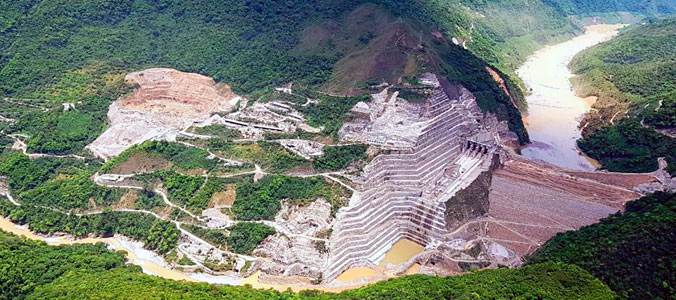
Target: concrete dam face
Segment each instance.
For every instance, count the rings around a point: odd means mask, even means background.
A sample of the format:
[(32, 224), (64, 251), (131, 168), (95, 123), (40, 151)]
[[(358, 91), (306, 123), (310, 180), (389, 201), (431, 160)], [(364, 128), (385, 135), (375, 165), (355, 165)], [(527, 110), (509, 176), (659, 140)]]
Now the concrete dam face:
[(325, 281), (331, 281), (348, 268), (375, 266), (383, 259), (387, 251), (399, 240), (407, 239), (423, 246), (433, 243), (448, 242), (447, 237), (452, 230), (467, 219), (485, 214), (488, 209), (488, 188), (490, 184), (490, 170), (494, 163), (494, 157), (498, 136), (497, 132), (498, 122), (494, 116), (484, 114), (480, 111), (472, 94), (463, 88), (438, 79), (430, 73), (420, 80), (426, 87), (428, 97), (426, 103), (415, 106), (397, 97), (396, 92), (391, 95), (386, 91), (368, 105), (358, 105), (361, 117), (344, 126), (340, 133), (343, 140), (354, 140), (367, 142), (381, 151), (365, 168), (358, 180), (360, 188), (353, 196), (348, 207), (343, 208), (338, 212), (330, 242), (329, 262), (323, 273)]

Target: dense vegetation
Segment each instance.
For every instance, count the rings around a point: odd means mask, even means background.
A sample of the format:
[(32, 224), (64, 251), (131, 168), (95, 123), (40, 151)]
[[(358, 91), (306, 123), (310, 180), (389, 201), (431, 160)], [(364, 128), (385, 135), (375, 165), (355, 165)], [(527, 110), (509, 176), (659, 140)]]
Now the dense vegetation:
[[(593, 157), (598, 158), (606, 169), (617, 171), (643, 172), (657, 169), (656, 157), (667, 156), (671, 172), (676, 171), (676, 160), (674, 148), (676, 140), (660, 134), (654, 130), (676, 128), (676, 81), (676, 27), (676, 19), (667, 19), (655, 23), (637, 26), (627, 30), (612, 40), (583, 52), (575, 58), (571, 64), (572, 70), (580, 75), (575, 81), (578, 91), (585, 95), (598, 95), (597, 109), (584, 121), (588, 123), (583, 134), (586, 138), (580, 141), (580, 147)], [(616, 122), (625, 116), (628, 121)], [(640, 122), (647, 127), (642, 129)], [(614, 125), (609, 121), (615, 119)]]
[(161, 196), (156, 193), (148, 188), (145, 188), (139, 192), (135, 201), (135, 206), (142, 209), (151, 210), (157, 208), (164, 208), (166, 205)]
[[(416, 3), (422, 2), (426, 9), (409, 8), (411, 13), (429, 17), (441, 28), (449, 31), (452, 26), (459, 25), (453, 34), (463, 41), (468, 41), (467, 46), (475, 55), (501, 71), (510, 75), (507, 81), (511, 84), (516, 83), (512, 79), (513, 71), (524, 61), (527, 56), (542, 46), (571, 36), (580, 30), (577, 25), (567, 20), (565, 14), (548, 5), (547, 1), (511, 0), (480, 1), (472, 0), (455, 0), (453, 1), (412, 1)], [(458, 10), (457, 6), (470, 7), (469, 11)], [(523, 100), (516, 97), (516, 101)]]
[(85, 161), (72, 159), (48, 158), (32, 160), (19, 152), (7, 151), (0, 154), (0, 175), (7, 176), (9, 185), (14, 195), (19, 201), (30, 204), (51, 207), (57, 209), (69, 210), (74, 209), (88, 209), (92, 202), (97, 205), (109, 204), (118, 200), (121, 194), (119, 190), (101, 188), (88, 179), (93, 173), (95, 166)]
[(225, 190), (228, 185), (236, 185), (245, 182), (252, 182), (252, 176), (245, 175), (221, 178), (215, 177), (206, 178), (201, 176), (187, 175), (181, 174), (174, 171), (159, 171), (154, 173), (139, 175), (135, 178), (148, 184), (160, 183), (168, 190), (168, 199), (172, 202), (194, 212), (198, 212), (206, 208), (211, 200), (215, 193)]
[(676, 225), (676, 194), (657, 193), (626, 204), (626, 212), (621, 212), (604, 219), (599, 223), (584, 227), (578, 230), (559, 234), (549, 241), (530, 258), (529, 263), (533, 264), (545, 262), (559, 262), (577, 265), (598, 277), (622, 298), (635, 299), (673, 299), (676, 295)]
[(143, 242), (145, 247), (160, 253), (165, 253), (175, 247), (180, 233), (173, 223), (158, 219), (151, 215), (142, 213), (132, 212), (104, 211), (102, 213), (83, 216), (69, 215), (49, 209), (30, 205), (15, 206), (6, 199), (1, 199), (0, 204), (0, 214), (18, 224), (27, 224), (32, 231), (45, 234), (65, 233), (78, 237), (92, 235), (108, 237), (118, 233)]
[(657, 97), (658, 108), (654, 110), (641, 112), (641, 115), (645, 124), (651, 127), (659, 129), (672, 129), (676, 127), (676, 91)]
[(214, 139), (210, 140), (209, 147), (218, 154), (228, 158), (257, 164), (263, 169), (272, 173), (284, 173), (295, 168), (310, 167), (310, 162), (295, 154), (287, 150), (277, 143), (268, 141), (248, 142), (238, 143)]
[(51, 282), (69, 271), (78, 270), (100, 271), (123, 267), (126, 263), (123, 254), (109, 251), (103, 244), (62, 246), (58, 247), (49, 246), (42, 242), (31, 241), (0, 230), (0, 282), (0, 299), (24, 299), (37, 287)]
[(578, 141), (579, 147), (587, 154), (601, 163), (604, 169), (620, 172), (648, 172), (655, 171), (658, 167), (658, 157), (665, 157), (669, 165), (667, 171), (676, 175), (676, 139), (661, 134), (652, 129), (641, 126), (637, 120), (625, 120), (614, 126), (607, 127)]
[(606, 286), (578, 267), (555, 264), (540, 264), (514, 270), (506, 269), (484, 271), (456, 277), (437, 277), (418, 275), (394, 279), (339, 294), (328, 294), (311, 291), (296, 293), (253, 289), (248, 287), (211, 285), (203, 283), (180, 282), (143, 274), (139, 267), (125, 267), (123, 255), (108, 250), (101, 244), (96, 245), (48, 246), (41, 242), (30, 241), (0, 231), (0, 267), (3, 271), (0, 275), (0, 299), (413, 299), (459, 299), (480, 297), (489, 299), (502, 298), (543, 299), (612, 299), (614, 295)]
[(182, 227), (213, 245), (224, 250), (228, 249), (236, 253), (250, 255), (256, 247), (268, 237), (276, 232), (272, 227), (259, 223), (240, 222), (226, 230), (220, 229), (209, 229), (193, 225), (181, 224)]
[(194, 225), (186, 224), (181, 224), (180, 226), (185, 229), (189, 231), (193, 234), (199, 237), (213, 245), (224, 250), (227, 248), (228, 238), (228, 231), (215, 229), (210, 229)]
[[(169, 66), (184, 70), (206, 74), (234, 85), (238, 91), (251, 91), (263, 87), (300, 79), (311, 83), (325, 79), (328, 71), (324, 59), (289, 51), (297, 44), (297, 34), (308, 20), (335, 17), (352, 5), (335, 5), (331, 0), (312, 3), (299, 2), (292, 5), (276, 5), (272, 2), (222, 1), (207, 1), (194, 5), (180, 1), (67, 1), (53, 0), (27, 4), (26, 15), (13, 16), (23, 22), (16, 22), (6, 30), (17, 34), (4, 37), (2, 66), (2, 92), (10, 94), (20, 94), (45, 85), (63, 71), (101, 64), (118, 66), (125, 70), (142, 68), (148, 66)], [(24, 49), (36, 49), (30, 56), (22, 54)]]
[(346, 192), (344, 188), (337, 184), (328, 183), (326, 180), (320, 177), (310, 177), (306, 178), (268, 175), (256, 183), (250, 182), (244, 182), (239, 184), (237, 188), (237, 197), (234, 203), (232, 210), (236, 218), (240, 220), (272, 220), (277, 213), (281, 208), (281, 200), (288, 200), (291, 205), (302, 205), (310, 203), (320, 197), (331, 203), (335, 211), (344, 204), (342, 198), (346, 196)]
[(209, 157), (209, 153), (206, 150), (177, 143), (171, 143), (163, 141), (147, 141), (141, 144), (133, 146), (104, 164), (100, 171), (102, 173), (108, 172), (118, 165), (128, 160), (132, 155), (136, 155), (142, 153), (148, 155), (157, 155), (169, 161), (177, 168), (182, 170), (201, 169), (209, 171), (216, 167), (220, 163), (218, 159)]
[(199, 127), (194, 128), (194, 133), (202, 135), (214, 136), (224, 140), (230, 140), (240, 138), (242, 137), (240, 132), (223, 125), (209, 125), (211, 126)]
[[(32, 89), (24, 94), (18, 95), (6, 92), (0, 87), (2, 97), (11, 97), (0, 102), (0, 111), (3, 116), (16, 120), (16, 122), (0, 124), (6, 133), (18, 134), (27, 140), (27, 149), (32, 152), (37, 152), (55, 154), (72, 154), (82, 152), (83, 148), (101, 134), (105, 126), (107, 109), (110, 101), (122, 96), (129, 92), (129, 87), (124, 83), (123, 74), (116, 71), (114, 67), (97, 65), (89, 68), (77, 70), (71, 70), (58, 75), (50, 82), (44, 82), (44, 85), (34, 85), (38, 82), (26, 82), (20, 83), (23, 88)], [(0, 86), (4, 85), (10, 79), (10, 75), (5, 73), (4, 67), (0, 71)], [(76, 108), (65, 109), (61, 103), (75, 105)]]
[[(600, 104), (614, 103), (629, 104), (631, 109), (630, 115), (646, 117), (646, 123), (650, 124), (655, 119), (673, 117), (674, 95), (676, 88), (673, 83), (676, 79), (676, 54), (673, 50), (676, 46), (676, 19), (672, 18), (645, 25), (636, 26), (627, 30), (612, 40), (583, 52), (574, 58), (571, 64), (572, 70), (581, 76), (577, 80), (579, 88), (583, 94), (598, 95)], [(663, 123), (655, 122), (658, 127), (663, 128), (675, 127), (676, 123), (667, 122)], [(657, 109), (662, 101), (666, 110)]]
[(282, 293), (269, 290), (258, 290), (244, 287), (222, 286), (171, 281), (143, 274), (132, 270), (120, 269), (104, 272), (85, 272), (71, 273), (47, 285), (40, 287), (27, 299), (87, 299), (91, 298), (142, 299), (384, 299), (565, 299), (611, 299), (615, 296), (607, 287), (579, 268), (552, 264), (546, 264), (514, 270), (503, 269), (479, 272), (462, 276), (448, 277), (435, 277), (420, 275), (408, 276), (337, 294), (327, 294), (313, 291), (297, 293), (287, 292)]
[(366, 95), (346, 97), (339, 97), (317, 94), (319, 102), (306, 106), (296, 106), (300, 111), (305, 114), (309, 124), (316, 127), (323, 127), (324, 129), (322, 133), (333, 138), (334, 140), (338, 140), (337, 134), (342, 125), (348, 111), (357, 103), (361, 101), (366, 101), (370, 100), (370, 96)]
[[(12, 194), (22, 205), (17, 207), (6, 199), (0, 200), (0, 214), (19, 224), (29, 224), (29, 228), (37, 232), (46, 234), (65, 233), (78, 237), (83, 237), (91, 234), (99, 236), (110, 236), (116, 234), (122, 234), (143, 242), (147, 248), (163, 253), (175, 247), (180, 232), (173, 223), (157, 219), (151, 215), (139, 213), (110, 211), (105, 210), (101, 213), (78, 216), (68, 212), (76, 211), (85, 212), (101, 206), (107, 207), (119, 200), (123, 193), (123, 189), (104, 188), (93, 183), (89, 178), (100, 165), (95, 161), (64, 158), (51, 158), (29, 159), (26, 155), (12, 151), (4, 151), (0, 156), (0, 175), (6, 176)], [(145, 190), (138, 194), (137, 205), (144, 208), (163, 206), (163, 201), (152, 192)]]
[(230, 232), (228, 239), (228, 246), (233, 252), (243, 254), (251, 254), (258, 245), (269, 236), (275, 233), (274, 229), (264, 224), (256, 223), (241, 222), (228, 229)]
[(318, 170), (338, 170), (346, 168), (351, 163), (357, 160), (365, 160), (366, 156), (365, 153), (369, 145), (357, 144), (359, 145), (335, 146), (337, 147), (325, 146), (323, 150), (325, 154), (313, 160), (313, 166)]

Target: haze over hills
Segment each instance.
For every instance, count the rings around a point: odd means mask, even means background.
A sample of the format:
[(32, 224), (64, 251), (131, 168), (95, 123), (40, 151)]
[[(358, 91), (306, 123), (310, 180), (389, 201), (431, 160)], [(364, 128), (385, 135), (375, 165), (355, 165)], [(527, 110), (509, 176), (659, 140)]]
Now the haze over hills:
[(616, 0), (606, 1), (587, 1), (565, 0), (545, 0), (543, 2), (569, 15), (592, 15), (600, 13), (609, 13), (628, 12), (652, 16), (662, 16), (672, 14), (676, 11), (676, 5), (673, 1), (663, 0), (633, 1)]
[[(16, 0), (0, 2), (0, 226), (0, 256), (0, 299), (161, 299), (327, 299), (331, 298), (454, 299), (477, 298), (624, 299), (673, 296), (673, 258), (667, 250), (672, 246), (673, 226), (653, 224), (655, 218), (672, 223), (672, 194), (645, 195), (657, 191), (676, 191), (674, 139), (661, 135), (673, 132), (673, 19), (662, 19), (676, 12), (675, 1), (493, 0), (349, 0), (279, 1)], [(651, 23), (632, 26), (613, 40), (582, 53), (571, 63), (579, 93), (600, 96), (579, 146), (608, 170), (639, 174), (571, 170), (520, 156), (517, 152), (530, 139), (521, 118), (528, 112), (525, 84), (514, 72), (534, 51), (584, 33), (586, 25), (601, 22), (641, 22)], [(641, 272), (622, 278), (633, 267), (626, 256), (636, 256)], [(632, 289), (628, 278), (646, 283), (646, 289)], [(660, 238), (639, 238), (639, 231), (659, 234)], [(610, 269), (595, 267), (613, 262), (622, 268)], [(660, 279), (650, 280), (649, 270), (659, 270)], [(637, 248), (655, 245), (651, 251), (638, 253)], [(623, 235), (608, 233), (618, 225)]]

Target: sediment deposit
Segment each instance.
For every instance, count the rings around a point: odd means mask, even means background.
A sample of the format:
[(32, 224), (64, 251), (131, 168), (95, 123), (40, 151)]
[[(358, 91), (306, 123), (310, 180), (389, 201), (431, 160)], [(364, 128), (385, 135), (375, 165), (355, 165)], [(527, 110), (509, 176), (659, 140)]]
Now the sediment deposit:
[(546, 164), (533, 162), (516, 156), (507, 159), (502, 167), (494, 172), (492, 188), (489, 199), (490, 208), (487, 216), (481, 220), (486, 228), (485, 237), (497, 241), (506, 248), (521, 256), (531, 253), (558, 232), (572, 230), (595, 223), (600, 219), (623, 209), (624, 203), (642, 196), (632, 189), (642, 184), (656, 181), (655, 177), (645, 174), (606, 174), (598, 172), (575, 172)]

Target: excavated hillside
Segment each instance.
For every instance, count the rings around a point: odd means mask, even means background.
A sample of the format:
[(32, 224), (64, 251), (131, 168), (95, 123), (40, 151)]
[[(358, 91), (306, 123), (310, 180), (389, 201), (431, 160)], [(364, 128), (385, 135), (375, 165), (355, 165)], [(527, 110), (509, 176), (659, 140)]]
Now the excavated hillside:
[(412, 258), (408, 266), (414, 263), (421, 265), (419, 272), (449, 275), (459, 274), (473, 268), (493, 268), (502, 266), (517, 267), (523, 264), (524, 259), (557, 233), (572, 230), (595, 223), (600, 219), (622, 210), (625, 203), (643, 195), (637, 192), (642, 186), (660, 183), (654, 174), (620, 174), (600, 172), (584, 172), (572, 171), (551, 165), (526, 159), (507, 150), (498, 151), (500, 159), (494, 166), (492, 171), (488, 170), (479, 175), (473, 183), (458, 192), (446, 202), (446, 223), (449, 229), (443, 238), (427, 244), (424, 251)]
[(128, 74), (125, 78), (128, 83), (138, 87), (130, 97), (118, 100), (110, 105), (108, 114), (109, 126), (107, 130), (92, 143), (86, 147), (101, 158), (107, 159), (118, 155), (131, 146), (148, 140), (164, 138), (185, 129), (194, 123), (204, 121), (217, 112), (230, 112), (242, 98), (233, 93), (226, 84), (216, 84), (213, 79), (199, 74), (182, 72), (176, 70), (164, 68), (154, 68)]
[(371, 5), (361, 5), (350, 11), (343, 17), (308, 27), (302, 33), (300, 43), (295, 51), (329, 57), (340, 57), (332, 66), (331, 75), (324, 86), (330, 93), (353, 94), (372, 92), (382, 85), (413, 84), (421, 74), (429, 72), (435, 73), (463, 86), (477, 97), (477, 104), (483, 111), (493, 113), (501, 120), (507, 120), (510, 130), (516, 133), (521, 143), (528, 142), (528, 135), (524, 129), (519, 110), (525, 109), (523, 92), (516, 81), (494, 65), (481, 59), (479, 54), (473, 51), (482, 51), (485, 45), (481, 43), (466, 42), (464, 46), (457, 43), (457, 38), (444, 34), (442, 29), (406, 18), (410, 12), (393, 13), (389, 3), (381, 6)]
[(144, 113), (163, 113), (181, 119), (186, 118), (191, 119), (202, 118), (218, 111), (230, 111), (240, 98), (231, 91), (230, 87), (224, 84), (216, 84), (212, 78), (200, 74), (181, 72), (176, 70), (164, 68), (154, 68), (128, 74), (124, 79), (129, 83), (139, 87), (132, 96), (116, 103), (124, 110), (133, 110)]
[(588, 225), (623, 208), (624, 203), (674, 180), (664, 172), (638, 175), (572, 171), (530, 161), (510, 153), (504, 146), (530, 141), (520, 116), (525, 107), (523, 89), (513, 70), (532, 50), (581, 30), (564, 8), (549, 0), (476, 1), (472, 0), (353, 0), (109, 1), (24, 0), (0, 5), (8, 10), (0, 18), (0, 128), (7, 137), (0, 158), (0, 207), (3, 227), (54, 243), (107, 242), (111, 247), (128, 251), (129, 262), (137, 262), (145, 272), (174, 279), (281, 289), (343, 289), (406, 274), (454, 275), (478, 268), (520, 267), (526, 257), (556, 233)]

